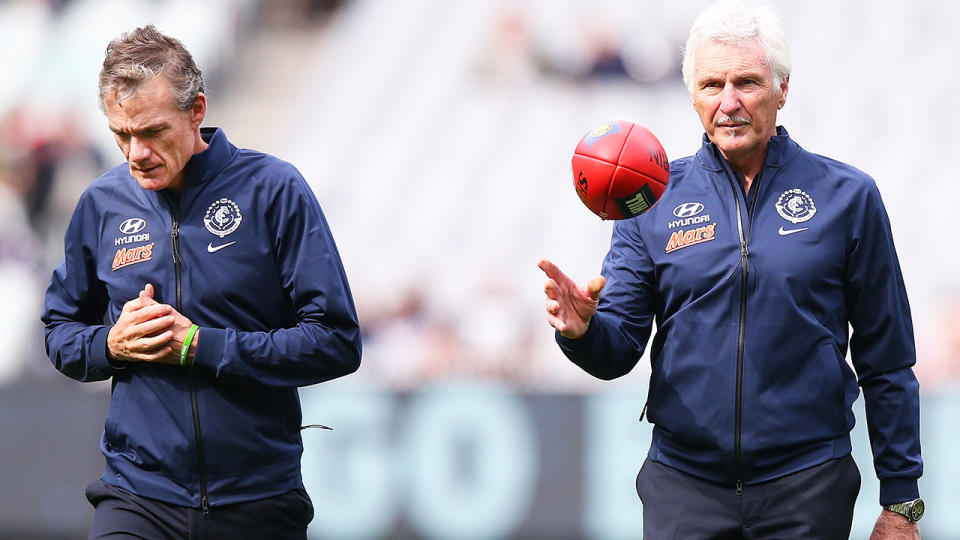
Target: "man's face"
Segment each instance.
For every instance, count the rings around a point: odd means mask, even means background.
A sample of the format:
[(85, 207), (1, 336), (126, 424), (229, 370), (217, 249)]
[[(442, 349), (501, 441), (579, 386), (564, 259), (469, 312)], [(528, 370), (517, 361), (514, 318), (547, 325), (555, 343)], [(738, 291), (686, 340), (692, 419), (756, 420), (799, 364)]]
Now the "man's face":
[(144, 189), (159, 190), (170, 188), (176, 190), (182, 189), (184, 167), (192, 155), (202, 149), (203, 143), (199, 136), (199, 126), (205, 113), (205, 99), (202, 93), (197, 99), (192, 110), (182, 111), (173, 104), (169, 83), (162, 77), (155, 77), (142, 83), (132, 95), (121, 101), (116, 101), (116, 94), (104, 96), (104, 105), (111, 130), (129, 165), (131, 174)]
[(755, 41), (749, 41), (740, 46), (711, 43), (699, 47), (695, 53), (692, 96), (694, 106), (710, 139), (721, 151), (728, 160), (748, 159), (765, 152), (768, 139), (775, 135), (777, 110), (785, 103), (788, 84), (786, 79), (780, 84), (779, 93), (761, 45)]

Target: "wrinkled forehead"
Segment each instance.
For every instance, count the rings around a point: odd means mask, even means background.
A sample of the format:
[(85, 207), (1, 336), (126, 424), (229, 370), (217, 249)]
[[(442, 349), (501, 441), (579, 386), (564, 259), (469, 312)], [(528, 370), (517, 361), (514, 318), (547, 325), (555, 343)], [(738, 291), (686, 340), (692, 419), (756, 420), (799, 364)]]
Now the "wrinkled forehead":
[(165, 82), (157, 81), (143, 84), (124, 96), (119, 90), (108, 93), (104, 98), (104, 107), (109, 123), (110, 129), (116, 132), (126, 132), (142, 130), (152, 127), (168, 125), (177, 121), (177, 117), (187, 114), (177, 108), (170, 96), (169, 89)]
[(698, 78), (706, 76), (752, 74), (772, 77), (772, 70), (764, 48), (755, 39), (737, 42), (712, 41), (701, 44), (694, 53), (694, 77)]
[(161, 75), (154, 75), (145, 78), (139, 77), (118, 77), (114, 79), (101, 96), (105, 106), (110, 101), (121, 106), (126, 101), (140, 95), (146, 95), (152, 100), (158, 100), (164, 98), (174, 104), (172, 88), (169, 82)]

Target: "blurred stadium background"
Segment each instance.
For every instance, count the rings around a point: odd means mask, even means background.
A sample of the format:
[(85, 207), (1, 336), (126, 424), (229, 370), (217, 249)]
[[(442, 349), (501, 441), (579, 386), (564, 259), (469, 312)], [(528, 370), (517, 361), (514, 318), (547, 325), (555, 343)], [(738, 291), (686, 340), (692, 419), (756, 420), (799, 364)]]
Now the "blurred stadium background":
[[(597, 123), (618, 118), (641, 123), (657, 134), (673, 159), (696, 151), (702, 131), (679, 76), (679, 47), (705, 0), (524, 0), (0, 0), (0, 299), (0, 341), (7, 351), (0, 359), (1, 538), (83, 538), (91, 515), (82, 488), (103, 470), (97, 444), (109, 395), (108, 383), (80, 385), (56, 373), (43, 353), (39, 314), (43, 290), (62, 253), (62, 235), (78, 195), (91, 180), (121, 159), (96, 103), (96, 80), (106, 43), (121, 32), (149, 23), (182, 40), (206, 72), (210, 110), (205, 125), (222, 127), (236, 145), (268, 151), (294, 163), (312, 184), (334, 231), (360, 311), (365, 340), (363, 366), (354, 377), (301, 390), (305, 421), (334, 425), (334, 432), (305, 431), (304, 476), (317, 510), (310, 532), (315, 538), (638, 538), (641, 509), (632, 484), (649, 442), (649, 424), (636, 422), (646, 393), (647, 360), (621, 381), (600, 383), (564, 360), (543, 317), (542, 275), (535, 262), (548, 256), (581, 282), (597, 273), (612, 230), (582, 207), (570, 184), (569, 156), (580, 137)], [(952, 66), (960, 47), (958, 2), (873, 0), (774, 2), (794, 47), (794, 74), (781, 122), (805, 148), (855, 165), (875, 177), (887, 205), (913, 310), (923, 402), (925, 539), (960, 538), (960, 527), (950, 513), (960, 497), (960, 434), (960, 257), (955, 234), (960, 189), (955, 172), (960, 114), (949, 93), (960, 81)], [(852, 537), (865, 538), (880, 508), (860, 402), (854, 450), (864, 479)]]

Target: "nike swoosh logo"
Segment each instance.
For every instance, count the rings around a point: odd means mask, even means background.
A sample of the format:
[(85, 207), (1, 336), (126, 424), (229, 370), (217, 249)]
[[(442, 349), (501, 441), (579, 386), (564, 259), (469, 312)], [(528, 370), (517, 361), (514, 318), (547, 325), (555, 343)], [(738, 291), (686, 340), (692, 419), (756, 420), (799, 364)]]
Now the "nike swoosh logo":
[(778, 234), (782, 236), (784, 236), (807, 230), (809, 229), (805, 227), (803, 228), (802, 228), (786, 230), (781, 226), (778, 230)]
[(213, 246), (212, 242), (208, 244), (207, 249), (208, 253), (213, 253), (227, 247), (236, 243), (236, 241), (235, 241), (217, 246)]

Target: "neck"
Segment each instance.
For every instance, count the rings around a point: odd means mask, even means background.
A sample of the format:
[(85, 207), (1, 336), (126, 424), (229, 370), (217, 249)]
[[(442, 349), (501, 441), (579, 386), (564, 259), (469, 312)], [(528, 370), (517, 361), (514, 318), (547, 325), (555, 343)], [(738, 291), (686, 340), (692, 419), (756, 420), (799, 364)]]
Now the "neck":
[(179, 194), (183, 189), (185, 174), (181, 171), (175, 179), (167, 186), (166, 190)]
[(208, 148), (209, 145), (202, 137), (198, 126), (195, 131), (194, 135), (195, 139), (195, 142), (193, 154), (197, 154), (203, 152)]
[[(175, 179), (168, 185), (167, 189), (178, 193), (182, 192), (185, 180), (185, 173), (182, 169)], [(195, 133), (195, 143), (193, 153), (194, 155), (204, 152), (210, 145), (202, 139), (198, 128)]]
[(761, 172), (765, 162), (766, 152), (766, 145), (764, 148), (749, 155), (745, 156), (728, 156), (721, 152), (733, 171), (744, 179), (744, 188), (745, 192), (749, 192), (752, 182)]

